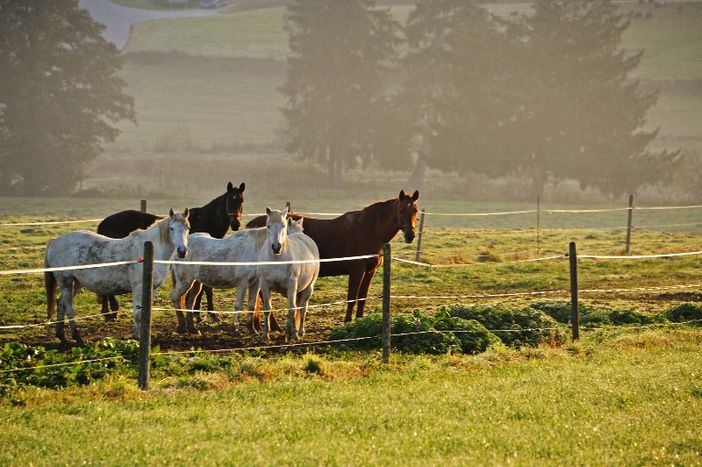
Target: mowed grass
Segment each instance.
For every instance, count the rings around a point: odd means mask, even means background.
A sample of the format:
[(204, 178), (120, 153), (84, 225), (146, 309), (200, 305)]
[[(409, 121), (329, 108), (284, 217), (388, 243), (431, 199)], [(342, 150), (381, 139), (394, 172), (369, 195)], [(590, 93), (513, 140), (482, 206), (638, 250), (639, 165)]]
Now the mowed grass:
[(123, 49), (124, 53), (147, 51), (169, 52), (174, 50), (195, 56), (224, 57), (245, 57), (285, 59), (288, 51), (288, 36), (283, 27), (285, 8), (267, 8), (231, 14), (223, 14), (213, 17), (162, 20), (137, 23), (133, 27), (130, 39)]
[(257, 465), (261, 464), (446, 465), (486, 464), (591, 465), (693, 465), (699, 463), (702, 446), (699, 420), (702, 415), (702, 387), (699, 379), (702, 366), (702, 333), (693, 330), (659, 331), (619, 332), (603, 341), (588, 339), (572, 347), (557, 349), (494, 350), (475, 357), (423, 357), (395, 356), (389, 366), (379, 365), (376, 356), (345, 358), (307, 354), (300, 358), (280, 357), (262, 360), (254, 357), (234, 357), (230, 366), (217, 373), (196, 373), (180, 380), (155, 380), (151, 391), (139, 392), (133, 381), (115, 377), (88, 386), (55, 391), (29, 388), (0, 401), (0, 422), (11, 429), (0, 430), (0, 463), (46, 465), (68, 462), (123, 464), (148, 463), (209, 465), (214, 464)]

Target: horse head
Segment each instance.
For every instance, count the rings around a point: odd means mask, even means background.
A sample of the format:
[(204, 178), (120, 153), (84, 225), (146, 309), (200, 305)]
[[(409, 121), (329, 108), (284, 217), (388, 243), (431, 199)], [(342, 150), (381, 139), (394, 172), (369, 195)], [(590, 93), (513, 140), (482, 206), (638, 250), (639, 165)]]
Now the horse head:
[(399, 201), (397, 216), (398, 228), (403, 231), (405, 242), (410, 244), (414, 239), (418, 210), (416, 202), (419, 197), (419, 193), (417, 189), (411, 196), (405, 194), (404, 190), (400, 190), (398, 201)]
[(288, 209), (287, 207), (281, 211), (271, 209), (267, 206), (266, 211), (267, 218), (266, 222), (268, 241), (274, 255), (280, 255), (282, 252), (287, 239), (288, 231), (288, 225), (287, 221)]
[(304, 218), (302, 217), (301, 217), (297, 220), (289, 216), (287, 220), (288, 224), (288, 235), (290, 235), (296, 233), (300, 233), (304, 232), (303, 226), (303, 222)]
[(188, 249), (188, 236), (190, 228), (189, 217), (189, 210), (186, 208), (183, 213), (174, 213), (173, 209), (170, 209), (168, 222), (169, 224), (169, 233), (171, 242), (176, 248), (179, 259), (186, 256)]
[(245, 183), (242, 182), (239, 187), (234, 187), (230, 181), (227, 186), (227, 191), (225, 195), (225, 210), (230, 228), (234, 231), (238, 231), (241, 226), (241, 219), (244, 200), (243, 193), (245, 189)]

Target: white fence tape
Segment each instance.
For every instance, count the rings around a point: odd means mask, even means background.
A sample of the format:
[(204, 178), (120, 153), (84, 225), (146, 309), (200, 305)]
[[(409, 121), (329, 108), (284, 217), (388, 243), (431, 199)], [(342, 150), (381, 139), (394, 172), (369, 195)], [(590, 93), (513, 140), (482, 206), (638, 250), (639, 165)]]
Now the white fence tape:
[(103, 220), (102, 218), (98, 219), (86, 219), (78, 220), (56, 221), (28, 222), (8, 223), (0, 223), (0, 227), (28, 226), (56, 225), (67, 224), (73, 224), (95, 222), (99, 222)]
[(600, 259), (623, 260), (649, 259), (662, 258), (683, 257), (688, 256), (701, 255), (702, 251), (695, 251), (691, 252), (674, 253), (660, 254), (634, 255), (625, 256), (623, 255), (595, 255), (579, 254), (577, 255), (578, 259)]
[(426, 215), (441, 216), (468, 217), (498, 216), (523, 214), (536, 213), (538, 210), (521, 210), (517, 211), (510, 211), (490, 212), (460, 213), (454, 213), (432, 212), (425, 212)]
[(260, 261), (238, 262), (225, 262), (203, 261), (173, 260), (154, 260), (154, 264), (170, 264), (193, 265), (216, 266), (251, 266), (274, 265), (310, 264), (315, 263), (319, 263), (342, 262), (374, 258), (378, 258), (379, 254), (370, 254), (366, 255), (350, 256), (346, 257), (305, 260), (275, 261)]
[(58, 267), (44, 268), (26, 269), (10, 270), (0, 271), (0, 276), (5, 275), (31, 274), (38, 273), (75, 270), (90, 269), (133, 264), (140, 262), (135, 260), (131, 260), (129, 261), (123, 261), (104, 263), (98, 263), (83, 265), (77, 265)]

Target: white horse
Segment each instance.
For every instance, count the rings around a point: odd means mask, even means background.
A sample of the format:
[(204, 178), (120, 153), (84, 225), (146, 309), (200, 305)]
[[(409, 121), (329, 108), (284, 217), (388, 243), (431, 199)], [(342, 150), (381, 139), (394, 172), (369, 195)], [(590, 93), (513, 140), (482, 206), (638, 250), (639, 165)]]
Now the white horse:
[[(154, 246), (154, 260), (170, 260), (176, 253), (181, 257), (186, 255), (188, 247), (188, 208), (182, 213), (175, 213), (171, 209), (169, 216), (157, 222), (147, 229), (134, 231), (126, 238), (114, 239), (89, 231), (77, 231), (66, 234), (50, 242), (45, 253), (45, 265), (49, 268), (135, 260), (143, 255), (143, 243), (150, 240)], [(84, 343), (77, 330), (74, 318), (73, 298), (81, 286), (102, 296), (132, 293), (133, 309), (133, 335), (136, 339), (140, 334), (143, 267), (136, 263), (122, 265), (63, 271), (45, 272), (45, 285), (48, 307), (48, 316), (51, 321), (55, 302), (56, 286), (60, 287), (56, 335), (65, 345), (64, 322), (64, 312), (68, 315), (73, 338), (80, 344)], [(163, 283), (168, 274), (169, 265), (155, 264), (153, 271), (153, 283), (154, 291)]]
[[(174, 287), (170, 295), (171, 302), (175, 309), (178, 319), (178, 332), (196, 332), (192, 308), (194, 300), (203, 285), (219, 289), (236, 288), (234, 311), (242, 311), (246, 293), (249, 292), (248, 309), (251, 311), (255, 309), (258, 286), (257, 270), (255, 265), (250, 266), (240, 265), (209, 265), (191, 264), (187, 262), (258, 262), (258, 253), (267, 238), (268, 228), (262, 227), (232, 232), (228, 237), (222, 239), (214, 238), (206, 233), (197, 233), (190, 235), (188, 253), (181, 262), (173, 264)], [(301, 226), (296, 225), (291, 231), (302, 232)]]
[(304, 324), (307, 307), (319, 274), (319, 251), (315, 242), (302, 231), (303, 218), (300, 218), (297, 222), (292, 219), (287, 219), (288, 209), (277, 211), (266, 208), (266, 226), (268, 233), (266, 241), (259, 251), (258, 258), (259, 262), (282, 261), (311, 261), (306, 263), (273, 265), (257, 265), (258, 283), (263, 301), (263, 314), (262, 339), (267, 341), (269, 333), (271, 306), (271, 290), (281, 293), (288, 298), (288, 316), (287, 333), (290, 340), (297, 340), (305, 333)]

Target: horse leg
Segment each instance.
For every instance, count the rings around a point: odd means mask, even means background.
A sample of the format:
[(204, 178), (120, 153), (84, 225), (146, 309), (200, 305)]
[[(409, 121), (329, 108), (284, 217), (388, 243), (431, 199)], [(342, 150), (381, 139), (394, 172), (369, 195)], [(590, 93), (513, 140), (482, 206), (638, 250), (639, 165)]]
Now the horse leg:
[(375, 274), (377, 269), (373, 269), (366, 272), (362, 278), (358, 292), (357, 303), (356, 318), (363, 318), (364, 309), (371, 281)]
[(108, 297), (109, 305), (111, 312), (106, 315), (106, 317), (109, 321), (113, 321), (116, 320), (117, 316), (117, 312), (119, 309), (119, 304), (115, 296), (113, 295), (109, 295)]
[(69, 287), (68, 290), (63, 283), (61, 283), (59, 296), (57, 304), (56, 332), (56, 336), (60, 341), (60, 345), (62, 348), (67, 346), (67, 342), (65, 336), (64, 318), (67, 302), (72, 301), (72, 291)]
[(297, 305), (296, 301), (297, 297), (297, 279), (289, 279), (287, 286), (288, 312), (287, 329), (288, 340), (295, 341), (299, 340), (297, 329), (296, 314), (297, 316)]
[[(195, 298), (193, 305), (188, 309), (197, 310), (201, 310), (202, 290), (200, 290), (200, 291)], [(199, 324), (202, 320), (202, 316), (200, 313), (196, 313), (195, 318)]]
[[(70, 285), (70, 291), (63, 289), (62, 292), (62, 297), (64, 296), (64, 292), (69, 292), (65, 294), (68, 299), (64, 301), (64, 310), (68, 318), (71, 330), (72, 336), (78, 345), (84, 345), (84, 342), (79, 333), (76, 325), (74, 313), (73, 302), (73, 298), (77, 293), (80, 287), (78, 283), (74, 280)], [(61, 322), (63, 319), (61, 317)]]
[(308, 303), (310, 299), (313, 292), (313, 284), (306, 288), (306, 289), (299, 293), (297, 299), (298, 307), (300, 307), (299, 314), (299, 323), (298, 334), (302, 337), (305, 333), (305, 319)]
[[(253, 334), (260, 331), (260, 306), (259, 289), (255, 280), (248, 287), (249, 298), (248, 301), (248, 316), (246, 320), (246, 326), (248, 331)], [(254, 324), (258, 325), (257, 329)]]
[(180, 333), (184, 333), (186, 329), (185, 317), (182, 310), (185, 309), (185, 300), (184, 296), (191, 287), (192, 283), (188, 284), (187, 281), (179, 280), (176, 276), (174, 287), (169, 296), (171, 303), (175, 310), (178, 321), (177, 332)]
[[(247, 321), (247, 328), (252, 332), (256, 332), (261, 330), (260, 316), (261, 306), (262, 299), (259, 291), (257, 294), (257, 299), (256, 299), (254, 307), (249, 309), (252, 313)], [(276, 332), (281, 331), (281, 329), (274, 314), (271, 312), (270, 316), (271, 330)]]
[(262, 311), (263, 317), (261, 342), (267, 342), (269, 338), (270, 321), (271, 307), (271, 303), (270, 290), (268, 285), (266, 281), (261, 280), (259, 283), (262, 299)]
[[(213, 289), (208, 286), (203, 286), (203, 291), (206, 296), (207, 300), (207, 306), (208, 314), (209, 318), (216, 322), (221, 322), (221, 319), (218, 314), (214, 312), (214, 308)], [(200, 295), (202, 295), (202, 291)]]
[(352, 319), (352, 311), (355, 303), (358, 296), (360, 284), (362, 282), (364, 271), (360, 269), (352, 270), (349, 275), (348, 286), (347, 301), (348, 299), (346, 315), (345, 318), (345, 322), (350, 322)]
[(197, 314), (199, 317), (199, 309), (195, 310), (193, 307), (195, 301), (200, 294), (201, 296), (202, 287), (203, 287), (201, 283), (197, 281), (194, 281), (190, 289), (186, 292), (185, 297), (185, 308), (189, 311), (186, 311), (186, 323), (188, 332), (193, 333), (197, 333), (197, 329), (195, 326), (193, 318)]

